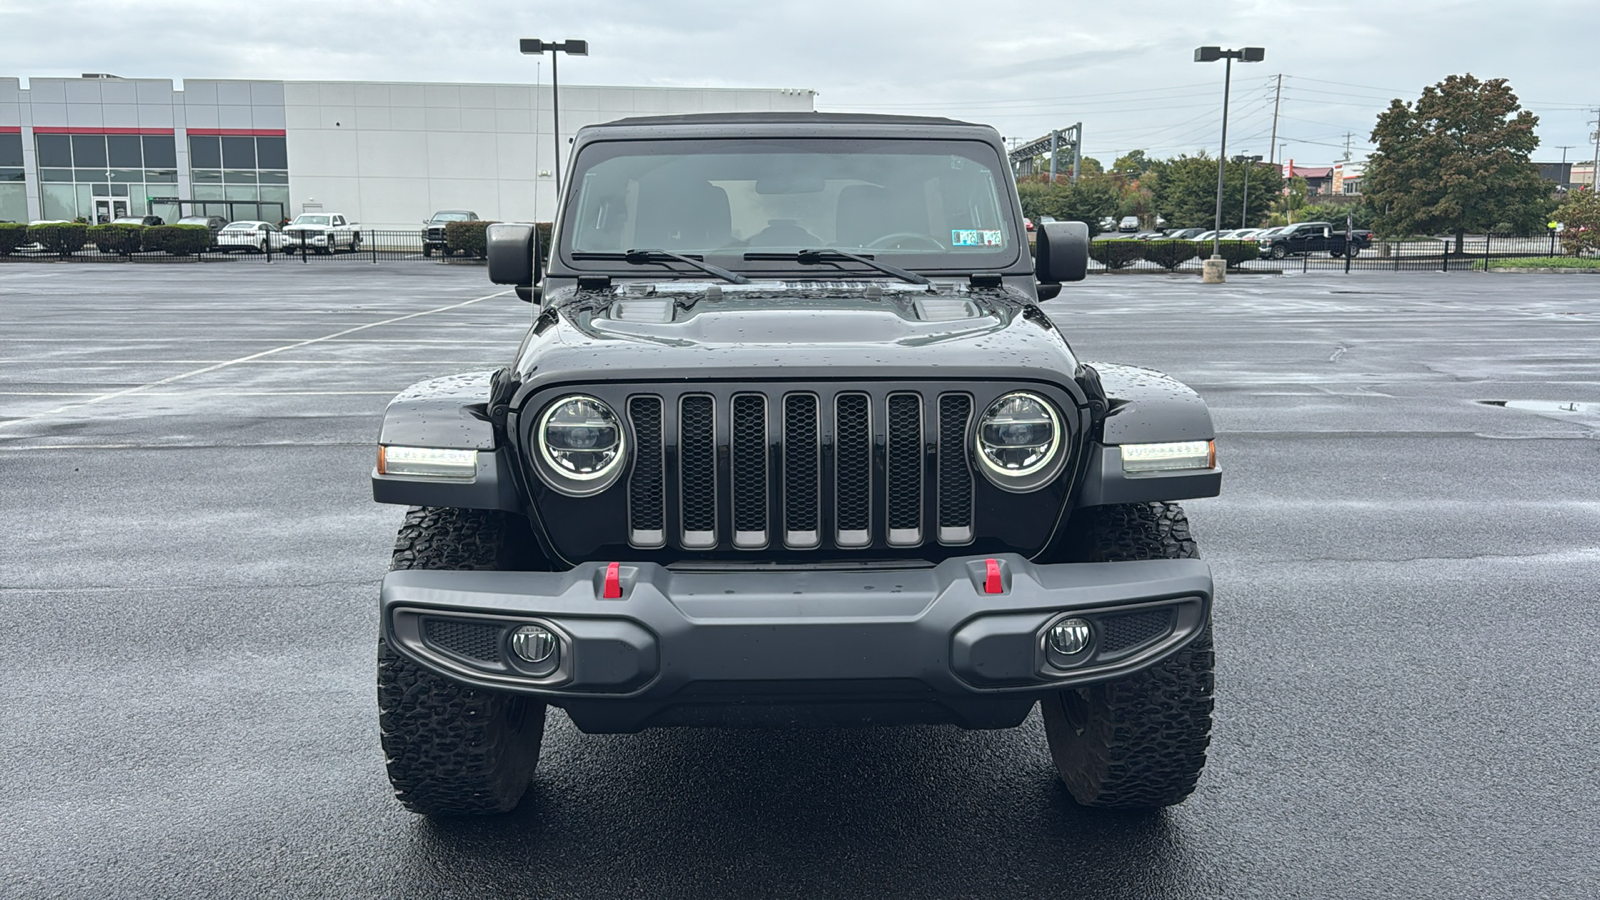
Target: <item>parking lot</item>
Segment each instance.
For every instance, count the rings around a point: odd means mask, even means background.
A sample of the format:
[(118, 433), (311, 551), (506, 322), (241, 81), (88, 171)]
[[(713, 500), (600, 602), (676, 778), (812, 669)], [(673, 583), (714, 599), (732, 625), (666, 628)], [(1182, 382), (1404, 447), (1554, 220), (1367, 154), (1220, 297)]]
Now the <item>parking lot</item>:
[(1207, 774), (1187, 803), (1154, 817), (1079, 810), (1056, 781), (1037, 714), (1018, 730), (973, 733), (937, 727), (856, 731), (666, 730), (630, 736), (584, 736), (553, 710), (538, 775), (521, 811), (501, 819), (431, 823), (393, 802), (379, 751), (373, 682), (376, 594), (402, 510), (372, 504), (366, 475), (386, 399), (415, 380), (507, 362), (529, 319), (529, 307), (487, 285), (482, 268), (448, 264), (243, 266), (10, 266), (0, 272), (0, 500), (9, 533), (0, 552), (0, 802), (0, 895), (24, 897), (311, 896), (981, 897), (1595, 897), (1600, 885), (1600, 685), (1595, 677), (1600, 571), (1600, 278), (1458, 273), (1247, 275), (1204, 289), (1194, 277), (1095, 276), (1046, 305), (1083, 357), (1158, 367), (1198, 388), (1217, 416), (1224, 496), (1186, 504), (1217, 584), (1217, 722)]

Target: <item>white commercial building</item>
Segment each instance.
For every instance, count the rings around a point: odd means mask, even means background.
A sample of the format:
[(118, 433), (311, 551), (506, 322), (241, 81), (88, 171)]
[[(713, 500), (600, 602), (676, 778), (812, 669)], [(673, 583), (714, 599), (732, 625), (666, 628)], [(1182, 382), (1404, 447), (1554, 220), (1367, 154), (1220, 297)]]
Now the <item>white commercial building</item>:
[[(176, 200), (195, 201), (182, 212), (274, 220), (310, 209), (344, 213), (367, 229), (411, 229), (437, 209), (471, 209), (484, 219), (548, 221), (554, 211), (554, 126), (549, 85), (185, 80), (180, 90), (169, 80), (88, 76), (78, 79), (34, 78), (24, 90), (18, 78), (0, 78), (0, 222), (84, 218), (92, 222), (121, 215), (159, 215), (171, 222), (180, 212)], [(733, 89), (562, 85), (559, 105), (563, 142), (584, 125), (633, 116), (705, 112), (813, 110), (814, 91), (799, 89)]]

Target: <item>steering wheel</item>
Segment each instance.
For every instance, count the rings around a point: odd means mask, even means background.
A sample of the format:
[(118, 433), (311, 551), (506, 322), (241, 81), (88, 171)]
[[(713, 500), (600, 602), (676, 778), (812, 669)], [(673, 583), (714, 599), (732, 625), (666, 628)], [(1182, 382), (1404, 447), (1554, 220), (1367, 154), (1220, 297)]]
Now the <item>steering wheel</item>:
[(887, 249), (892, 245), (900, 241), (909, 240), (921, 242), (937, 252), (943, 252), (946, 248), (928, 235), (911, 232), (897, 232), (881, 236), (865, 245), (869, 249)]

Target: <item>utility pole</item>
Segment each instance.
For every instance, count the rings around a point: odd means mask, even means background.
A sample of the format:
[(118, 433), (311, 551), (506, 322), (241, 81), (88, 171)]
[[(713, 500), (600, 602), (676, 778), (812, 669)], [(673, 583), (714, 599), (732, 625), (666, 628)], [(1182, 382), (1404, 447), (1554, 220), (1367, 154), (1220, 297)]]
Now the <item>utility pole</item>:
[(1595, 143), (1595, 152), (1591, 171), (1590, 190), (1594, 191), (1600, 188), (1600, 107), (1589, 110), (1597, 114), (1597, 118), (1595, 121), (1596, 129), (1591, 136)]
[(1556, 145), (1558, 148), (1563, 150), (1563, 154), (1558, 175), (1558, 184), (1565, 188), (1566, 185), (1570, 183), (1570, 172), (1567, 167), (1567, 151), (1576, 145)]
[(1269, 143), (1269, 163), (1275, 162), (1272, 151), (1276, 144), (1276, 134), (1281, 100), (1282, 74), (1277, 74), (1277, 84), (1275, 96), (1273, 122), (1271, 139)]
[(1353, 136), (1353, 132), (1347, 132), (1345, 150), (1343, 156), (1343, 161), (1348, 163), (1351, 159), (1352, 154), (1351, 149), (1351, 145)]

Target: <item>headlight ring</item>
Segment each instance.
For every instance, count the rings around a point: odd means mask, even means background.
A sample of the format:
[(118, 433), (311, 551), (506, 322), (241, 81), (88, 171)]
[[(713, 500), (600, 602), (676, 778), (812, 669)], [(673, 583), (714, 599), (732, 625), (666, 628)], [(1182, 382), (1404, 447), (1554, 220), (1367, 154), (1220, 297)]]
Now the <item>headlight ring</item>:
[(1030, 492), (1044, 486), (1056, 477), (1067, 458), (1064, 420), (1053, 404), (1040, 395), (1023, 390), (1003, 395), (990, 404), (977, 421), (973, 439), (974, 454), (985, 477), (997, 487), (1010, 492)]
[(551, 402), (540, 416), (533, 434), (539, 471), (544, 481), (556, 491), (571, 496), (590, 496), (604, 491), (615, 483), (626, 466), (628, 452), (626, 432), (621, 419), (611, 407), (603, 401), (589, 395), (568, 395)]

